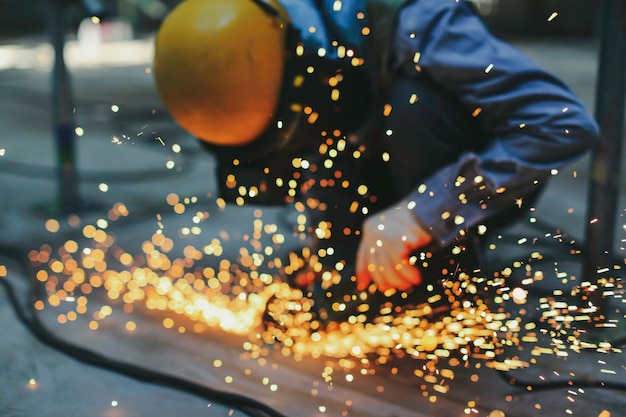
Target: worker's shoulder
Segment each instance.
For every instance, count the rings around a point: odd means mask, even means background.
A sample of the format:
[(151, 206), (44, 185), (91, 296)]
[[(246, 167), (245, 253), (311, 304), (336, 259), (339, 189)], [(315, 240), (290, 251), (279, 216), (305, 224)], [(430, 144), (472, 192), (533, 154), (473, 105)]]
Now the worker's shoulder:
[[(431, 16), (462, 9), (468, 11), (475, 12), (476, 8), (473, 2), (468, 0), (409, 0), (404, 3), (404, 9), (418, 13), (424, 16)], [(390, 0), (382, 0), (386, 2)]]
[(468, 0), (408, 0), (402, 6), (400, 11), (399, 20), (400, 27), (412, 32), (427, 32), (436, 27), (465, 26), (472, 25), (479, 22), (478, 16), (474, 4)]

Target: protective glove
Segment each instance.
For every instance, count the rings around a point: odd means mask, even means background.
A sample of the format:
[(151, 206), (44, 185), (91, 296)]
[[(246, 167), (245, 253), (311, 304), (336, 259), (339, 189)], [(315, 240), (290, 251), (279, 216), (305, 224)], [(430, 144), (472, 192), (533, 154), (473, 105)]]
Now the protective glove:
[(418, 222), (407, 201), (403, 201), (367, 218), (362, 226), (361, 239), (357, 252), (356, 269), (357, 286), (360, 290), (364, 290), (373, 282), (381, 292), (392, 289), (406, 290), (421, 283), (422, 279), (419, 269), (408, 260), (414, 251), (427, 245), (432, 242), (433, 238)]

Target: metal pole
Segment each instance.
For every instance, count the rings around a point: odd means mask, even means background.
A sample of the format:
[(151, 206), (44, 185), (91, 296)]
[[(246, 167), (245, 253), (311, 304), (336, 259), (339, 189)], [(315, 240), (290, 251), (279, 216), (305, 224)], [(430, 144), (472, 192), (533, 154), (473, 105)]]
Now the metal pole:
[[(602, 133), (600, 142), (592, 154), (588, 200), (588, 222), (585, 233), (586, 250), (583, 273), (586, 280), (596, 284), (601, 277), (598, 271), (613, 264), (612, 254), (615, 231), (617, 203), (619, 194), (619, 175), (622, 150), (626, 87), (626, 0), (602, 0), (599, 67), (597, 78), (596, 109), (596, 117)], [(591, 297), (602, 311), (601, 290)]]
[(75, 163), (75, 137), (73, 117), (73, 108), (71, 90), (69, 80), (69, 73), (64, 60), (65, 30), (64, 12), (67, 1), (50, 0), (48, 10), (48, 17), (50, 25), (50, 35), (55, 57), (52, 75), (53, 103), (53, 118), (55, 139), (58, 161), (59, 211), (66, 213), (74, 213), (80, 210), (80, 202), (78, 188), (78, 181)]

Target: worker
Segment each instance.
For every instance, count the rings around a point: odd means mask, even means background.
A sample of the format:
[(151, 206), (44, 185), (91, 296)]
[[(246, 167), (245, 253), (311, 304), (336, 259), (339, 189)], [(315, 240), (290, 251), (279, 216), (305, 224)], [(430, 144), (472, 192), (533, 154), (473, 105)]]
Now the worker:
[(470, 273), (480, 267), (480, 243), (495, 228), (527, 213), (554, 169), (559, 169), (584, 155), (599, 138), (598, 126), (573, 92), (559, 79), (536, 66), (526, 55), (491, 34), (467, 0), (185, 0), (167, 17), (157, 35), (154, 68), (158, 91), (174, 119), (216, 154), (224, 191), (241, 190), (237, 185), (248, 176), (265, 178), (251, 195), (287, 190), (278, 200), (291, 203), (307, 214), (307, 224), (297, 226), (314, 239), (303, 248), (300, 264), (289, 264), (285, 270), (298, 286), (312, 285), (331, 302), (342, 298), (342, 291), (333, 291), (333, 285), (380, 293), (420, 293), (425, 284), (452, 278), (461, 270)]

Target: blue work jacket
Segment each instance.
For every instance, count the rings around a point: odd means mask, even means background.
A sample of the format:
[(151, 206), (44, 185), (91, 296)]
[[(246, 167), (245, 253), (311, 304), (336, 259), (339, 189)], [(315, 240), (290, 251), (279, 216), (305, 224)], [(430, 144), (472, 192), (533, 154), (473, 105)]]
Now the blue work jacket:
[[(599, 129), (594, 119), (573, 92), (557, 78), (541, 69), (516, 48), (491, 34), (469, 4), (463, 0), (413, 0), (406, 3), (399, 12), (391, 41), (390, 68), (393, 73), (408, 77), (425, 77), (454, 95), (472, 112), (479, 112), (484, 126), (492, 138), (481, 151), (464, 153), (459, 159), (439, 169), (416, 187), (406, 198), (415, 202), (414, 214), (440, 244), (445, 245), (453, 243), (463, 231), (478, 225), (512, 206), (512, 201), (534, 194), (550, 175), (551, 171), (571, 163), (588, 151), (599, 138)], [(342, 0), (338, 8), (336, 0), (301, 0), (281, 0), (307, 47), (314, 50), (324, 48), (332, 53), (331, 32), (344, 45), (359, 51), (363, 46), (361, 30), (364, 22), (356, 17), (358, 13), (366, 13), (365, 1), (359, 0)], [(451, 213), (446, 219), (442, 219), (442, 213)]]

